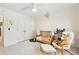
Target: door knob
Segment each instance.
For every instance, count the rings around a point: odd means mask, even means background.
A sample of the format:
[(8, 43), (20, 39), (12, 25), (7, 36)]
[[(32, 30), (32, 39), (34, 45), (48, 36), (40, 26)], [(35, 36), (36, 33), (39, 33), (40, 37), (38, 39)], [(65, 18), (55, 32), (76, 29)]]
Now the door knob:
[(26, 30), (23, 31), (26, 32)]

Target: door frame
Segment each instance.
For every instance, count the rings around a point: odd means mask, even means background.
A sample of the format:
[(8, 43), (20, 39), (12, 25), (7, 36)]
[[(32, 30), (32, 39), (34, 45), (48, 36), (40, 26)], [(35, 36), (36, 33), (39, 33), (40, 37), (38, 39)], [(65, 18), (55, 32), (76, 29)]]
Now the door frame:
[(0, 16), (2, 20), (1, 31), (1, 35), (2, 39), (1, 42), (1, 46), (0, 47), (4, 47), (4, 17), (2, 16)]

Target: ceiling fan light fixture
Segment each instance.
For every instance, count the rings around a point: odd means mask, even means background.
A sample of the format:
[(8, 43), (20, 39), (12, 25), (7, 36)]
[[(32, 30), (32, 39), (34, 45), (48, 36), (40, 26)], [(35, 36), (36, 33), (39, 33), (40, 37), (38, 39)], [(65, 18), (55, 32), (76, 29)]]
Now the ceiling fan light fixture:
[(32, 11), (35, 12), (38, 10), (34, 8), (33, 7)]

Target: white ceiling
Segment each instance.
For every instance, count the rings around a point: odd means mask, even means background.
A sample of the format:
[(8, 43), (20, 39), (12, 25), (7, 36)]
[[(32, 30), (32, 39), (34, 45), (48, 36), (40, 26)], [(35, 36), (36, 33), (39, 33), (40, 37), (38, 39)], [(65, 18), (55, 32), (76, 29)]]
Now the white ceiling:
[(47, 11), (50, 12), (54, 12), (65, 9), (75, 6), (79, 5), (76, 3), (36, 3), (34, 4), (38, 7), (35, 7), (39, 10), (35, 13), (31, 11), (31, 8), (27, 8), (25, 7), (30, 7), (31, 5), (31, 3), (0, 3), (0, 6), (6, 8), (10, 9), (14, 11), (21, 12), (19, 13), (26, 14), (31, 15), (31, 16), (36, 14), (37, 15), (43, 14), (47, 12)]

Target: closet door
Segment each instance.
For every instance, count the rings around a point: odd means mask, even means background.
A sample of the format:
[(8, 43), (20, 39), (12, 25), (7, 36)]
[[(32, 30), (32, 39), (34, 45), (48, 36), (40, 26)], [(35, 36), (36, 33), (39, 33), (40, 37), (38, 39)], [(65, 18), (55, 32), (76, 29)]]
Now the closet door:
[(24, 28), (24, 39), (27, 40), (33, 38), (34, 33), (33, 35), (34, 29), (34, 24), (33, 20), (28, 18), (27, 20), (25, 19), (24, 25), (25, 23)]
[(30, 25), (26, 23), (25, 25), (26, 25), (24, 29), (24, 39), (26, 40), (31, 39), (31, 30), (32, 32), (31, 27)]
[(31, 38), (29, 38), (30, 36), (30, 31), (31, 33), (30, 28), (32, 26), (29, 26), (30, 22), (27, 21), (29, 20), (25, 20), (24, 25), (24, 39), (27, 40)]
[(17, 29), (18, 33), (18, 41), (23, 41), (24, 39), (24, 19), (20, 18), (18, 21), (18, 31)]

